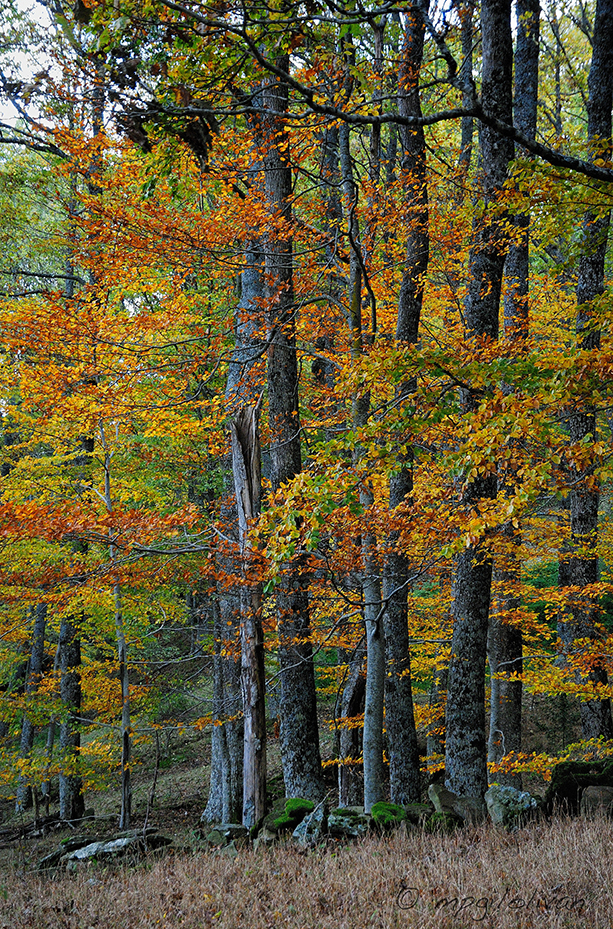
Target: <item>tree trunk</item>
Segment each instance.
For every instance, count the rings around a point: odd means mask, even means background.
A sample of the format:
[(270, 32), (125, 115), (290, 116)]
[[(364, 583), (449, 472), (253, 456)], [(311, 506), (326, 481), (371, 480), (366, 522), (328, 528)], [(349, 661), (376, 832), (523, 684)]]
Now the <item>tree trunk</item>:
[[(383, 627), (380, 568), (376, 554), (376, 537), (366, 532), (362, 539), (363, 562), (362, 571), (362, 589), (367, 652), (367, 668), (365, 694), (363, 743), (364, 773), (364, 809), (369, 813), (373, 805), (383, 799), (383, 730), (385, 679), (385, 643)], [(367, 489), (359, 495), (364, 508), (373, 505), (373, 494)]]
[[(127, 648), (123, 613), (121, 586), (117, 572), (117, 558), (116, 547), (113, 541), (113, 531), (112, 526), (109, 530), (109, 563), (114, 582), (113, 586), (114, 616), (117, 648), (119, 677), (121, 690), (121, 723), (120, 728), (121, 750), (121, 802), (119, 824), (120, 830), (129, 830), (131, 823), (132, 789), (131, 784), (131, 712)], [(104, 499), (108, 515), (113, 514), (113, 503), (111, 489), (111, 466), (112, 454), (106, 440), (104, 424), (100, 421), (99, 428), (101, 446), (104, 453)]]
[[(45, 634), (47, 611), (47, 604), (41, 603), (32, 609), (34, 621), (32, 632), (31, 650), (25, 690), (26, 697), (35, 693), (39, 683), (43, 667)], [(23, 717), (20, 744), (20, 757), (25, 759), (31, 754), (34, 742), (35, 727), (26, 710)], [(22, 812), (32, 805), (32, 784), (29, 778), (20, 775), (17, 789), (16, 804), (16, 812)]]
[[(277, 228), (269, 237), (266, 250), (267, 306), (270, 337), (267, 374), (269, 410), (271, 469), (271, 485), (274, 492), (301, 471), (300, 420), (298, 410), (298, 371), (295, 336), (291, 215), (292, 173), (289, 161), (289, 141), (284, 130), (284, 120), (288, 106), (288, 84), (275, 78), (269, 78), (264, 88), (266, 150), (264, 164), (268, 201), (276, 217)], [(280, 744), (286, 794), (291, 797), (320, 798), (324, 791), (319, 742), (314, 669), (312, 651), (307, 577), (302, 559), (298, 556), (284, 566), (276, 591), (281, 689), (280, 710)], [(289, 58), (285, 56), (278, 62), (282, 70), (289, 68)]]
[[(373, 804), (383, 799), (383, 729), (385, 673), (385, 651), (380, 568), (377, 556), (377, 539), (367, 530), (361, 538), (362, 565), (361, 570), (362, 605), (365, 627), (367, 656), (363, 737), (364, 807), (368, 813)], [(362, 309), (361, 305), (362, 259), (360, 252), (360, 232), (355, 210), (358, 193), (353, 177), (353, 169), (350, 148), (350, 132), (348, 124), (342, 124), (339, 130), (339, 146), (345, 217), (350, 247), (349, 258), (348, 311), (351, 329), (352, 356), (357, 360), (363, 355)], [(353, 398), (353, 427), (359, 429), (367, 423), (371, 397), (367, 393)], [(365, 477), (360, 483), (360, 502), (365, 511), (373, 504), (374, 497)], [(358, 466), (364, 450), (357, 446), (354, 453), (354, 464)]]
[[(461, 795), (483, 796), (487, 788), (485, 721), (485, 663), (492, 574), (492, 563), (481, 541), (467, 546), (456, 558), (452, 611), (454, 623), (449, 674), (446, 719), (446, 782), (449, 789)], [(469, 266), (468, 290), (465, 307), (465, 319), (468, 338), (498, 339), (500, 298), (505, 255), (501, 245), (504, 237), (500, 221), (486, 214), (475, 223)], [(482, 0), (481, 16), (483, 57), (482, 74), (482, 100), (483, 108), (509, 124), (512, 120), (512, 45), (510, 21), (510, 0)], [(482, 194), (486, 209), (491, 209), (505, 182), (509, 163), (513, 155), (513, 145), (486, 126), (481, 128)], [(467, 475), (462, 498), (463, 505), (469, 512), (478, 508), (480, 499), (496, 497), (496, 475)], [(463, 391), (462, 404), (466, 415), (476, 408), (480, 397), (473, 391)]]
[[(407, 557), (397, 549), (399, 532), (390, 533), (385, 570), (385, 588), (386, 610), (384, 618), (386, 654), (385, 697), (391, 800), (399, 804), (418, 801), (420, 797), (419, 756), (412, 698), (407, 602), (409, 579), (409, 565)], [(400, 134), (402, 146), (401, 176), (404, 198), (404, 219), (408, 231), (405, 264), (400, 288), (396, 334), (398, 343), (417, 344), (424, 284), (429, 258), (429, 221), (424, 129), (410, 130), (404, 126)], [(399, 111), (402, 116), (421, 117), (419, 77), (423, 55), (425, 24), (422, 8), (415, 7), (406, 22), (399, 75)], [(408, 511), (412, 505), (413, 481), (413, 454), (410, 448), (398, 457), (398, 470), (390, 476), (389, 508), (392, 513), (400, 507)], [(398, 385), (395, 394), (396, 408), (401, 411), (417, 388), (415, 378)]]
[[(509, 617), (521, 607), (521, 598), (517, 592), (521, 577), (521, 568), (519, 558), (514, 549), (518, 543), (511, 529), (508, 533), (510, 551), (504, 555), (506, 564), (497, 573), (497, 581), (502, 591), (498, 605), (505, 615), (501, 619), (495, 612), (490, 616), (487, 640), (487, 652), (491, 678), (490, 717), (488, 748), (488, 762), (497, 763), (508, 753), (521, 751), (522, 706), (523, 682), (510, 679), (511, 675), (517, 673), (521, 674), (523, 669), (523, 642), (521, 629), (510, 624)], [(522, 776), (496, 771), (492, 780), (502, 785), (522, 788)]]
[[(462, 59), (459, 71), (459, 75), (464, 88), (462, 99), (463, 107), (470, 108), (472, 101), (473, 71), (473, 49), (475, 38), (473, 25), (474, 7), (473, 0), (460, 4), (459, 11), (461, 26), (461, 45)], [(469, 116), (463, 116), (461, 122), (461, 145), (459, 163), (462, 172), (467, 176), (470, 169), (473, 148), (474, 120)]]
[[(213, 637), (214, 643), (211, 748), (211, 764), (209, 794), (206, 807), (200, 821), (209, 823), (242, 822), (243, 772), (243, 721), (239, 718), (242, 705), (240, 674), (240, 594), (237, 588), (229, 588), (221, 578), (217, 588), (217, 597), (213, 602)], [(216, 562), (218, 572), (230, 574), (236, 569), (236, 554), (221, 555), (218, 551)], [(230, 517), (224, 520), (224, 534), (228, 535), (227, 524), (236, 525), (236, 508), (222, 506), (222, 516)]]
[(67, 716), (60, 726), (59, 744), (62, 755), (62, 772), (59, 777), (60, 818), (66, 820), (74, 820), (82, 818), (85, 808), (82, 779), (79, 772), (80, 736), (78, 719), (81, 711), (81, 679), (80, 675), (81, 655), (79, 632), (71, 618), (64, 617), (61, 622), (59, 643), (60, 655), (60, 695), (67, 712)]
[(242, 407), (231, 424), (232, 442), (232, 462), (238, 513), (238, 523), (243, 582), (240, 593), (241, 635), (241, 682), (243, 701), (244, 734), (243, 799), (243, 824), (250, 827), (259, 822), (266, 813), (266, 734), (264, 648), (261, 614), (262, 608), (262, 582), (249, 580), (254, 567), (250, 564), (252, 552), (248, 534), (250, 522), (258, 516), (260, 511), (261, 483), (259, 431), (258, 425), (260, 404)]
[(129, 829), (131, 824), (131, 807), (132, 799), (131, 776), (131, 724), (129, 682), (127, 658), (127, 648), (124, 626), (120, 584), (116, 583), (113, 589), (115, 608), (115, 621), (122, 706), (121, 721), (121, 806), (119, 820), (119, 828), (123, 830)]
[[(598, 595), (588, 589), (598, 582), (598, 529), (599, 485), (591, 467), (583, 469), (571, 462), (569, 467), (571, 544), (566, 570), (569, 585), (579, 588), (579, 594), (573, 596), (565, 637), (572, 653), (581, 650), (577, 640), (594, 640), (598, 638), (597, 625), (599, 614)], [(595, 13), (592, 60), (588, 80), (588, 139), (590, 160), (610, 161), (612, 154), (611, 137), (612, 127), (611, 112), (613, 104), (613, 0), (598, 0)], [(593, 303), (605, 290), (604, 273), (610, 223), (610, 212), (597, 216), (588, 211), (583, 220), (583, 251), (579, 262), (576, 329), (578, 350), (594, 355), (600, 350), (600, 333)], [(585, 391), (578, 394), (569, 417), (570, 444), (594, 444), (597, 439), (596, 407), (591, 396)], [(583, 738), (613, 738), (613, 727), (609, 699), (586, 701), (581, 706)], [(596, 662), (586, 678), (594, 684), (607, 684), (606, 667)]]
[[(363, 770), (359, 760), (362, 754), (362, 727), (340, 723), (339, 754), (340, 759), (338, 771), (339, 806), (346, 807), (360, 804), (363, 799), (364, 791)], [(348, 674), (341, 694), (339, 713), (344, 722), (360, 716), (364, 713), (365, 693), (365, 679), (364, 664), (366, 656), (364, 647), (360, 645), (354, 653), (345, 655), (348, 665)]]
[[(504, 531), (509, 544), (504, 556), (505, 562), (497, 574), (501, 590), (498, 608), (505, 618), (501, 620), (496, 613), (491, 614), (487, 648), (491, 679), (491, 701), (488, 762), (499, 762), (506, 753), (521, 751), (522, 701), (522, 682), (507, 679), (513, 674), (523, 672), (523, 643), (521, 629), (510, 624), (508, 618), (522, 606), (518, 588), (522, 578), (518, 547), (521, 539), (520, 531), (511, 524)], [(518, 26), (515, 60), (514, 117), (516, 126), (529, 138), (534, 139), (536, 135), (538, 84), (539, 29), (540, 8), (539, 0), (516, 0), (516, 14)], [(529, 330), (529, 213), (515, 215), (513, 221), (521, 236), (521, 241), (510, 246), (506, 264), (507, 290), (504, 302), (504, 339), (520, 354)], [(494, 779), (500, 784), (521, 788), (521, 776), (496, 772)], [(511, 494), (515, 476), (509, 473), (502, 481), (501, 491)], [(509, 394), (510, 388), (503, 384), (503, 390)]]
[(426, 745), (427, 756), (442, 755), (445, 751), (445, 737), (444, 732), (448, 674), (448, 664), (439, 669), (435, 665), (429, 694), (429, 709), (433, 711)]
[[(258, 422), (256, 417), (253, 436), (248, 432), (243, 438), (256, 444), (243, 450), (241, 442), (232, 442), (233, 493), (235, 505), (221, 507), (225, 538), (236, 539), (236, 544), (220, 543), (217, 555), (219, 609), (215, 617), (214, 639), (215, 645), (214, 668), (213, 720), (211, 770), (208, 802), (201, 818), (204, 822), (242, 821), (244, 816), (261, 818), (266, 789), (265, 726), (265, 685), (262, 659), (256, 646), (262, 638), (260, 607), (253, 613), (250, 590), (249, 542), (245, 526), (259, 512), (260, 488), (260, 460)], [(263, 384), (262, 338), (263, 258), (260, 243), (254, 240), (246, 247), (244, 268), (239, 278), (240, 293), (235, 318), (235, 345), (228, 367), (226, 398), (231, 417), (241, 413), (244, 417), (249, 406), (255, 410)], [(241, 587), (229, 587), (224, 576), (241, 575)], [(228, 639), (237, 649), (241, 659), (227, 653)], [(236, 719), (239, 705), (243, 707), (243, 720)], [(242, 530), (239, 525), (238, 500), (241, 506)], [(243, 706), (243, 678), (244, 683), (247, 704)], [(252, 596), (262, 598), (259, 586)], [(248, 482), (236, 486), (236, 478)], [(249, 499), (242, 499), (251, 487)]]

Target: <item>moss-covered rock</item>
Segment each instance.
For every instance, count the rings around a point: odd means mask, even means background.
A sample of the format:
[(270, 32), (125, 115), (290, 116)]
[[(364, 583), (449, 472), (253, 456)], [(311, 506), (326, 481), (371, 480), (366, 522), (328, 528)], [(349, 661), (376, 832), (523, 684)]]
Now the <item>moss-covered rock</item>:
[(405, 804), (403, 807), (407, 816), (407, 820), (413, 825), (420, 825), (433, 813), (433, 808), (431, 804), (427, 803), (412, 803), (410, 804)]
[(315, 808), (312, 813), (307, 814), (295, 828), (292, 833), (292, 837), (299, 846), (305, 848), (314, 846), (321, 840), (326, 828), (327, 822), (327, 809), (324, 801), (321, 801)]
[(283, 798), (274, 804), (270, 813), (265, 817), (263, 825), (268, 830), (275, 833), (293, 831), (298, 824), (303, 820), (305, 816), (313, 811), (315, 806), (313, 802), (309, 800), (301, 798), (293, 798), (287, 799)]
[(373, 821), (378, 828), (386, 830), (394, 828), (400, 825), (400, 823), (408, 819), (407, 813), (403, 807), (397, 804), (380, 801), (372, 806), (371, 810), (371, 814)]
[(463, 820), (457, 815), (451, 812), (434, 812), (430, 818), (426, 820), (424, 827), (426, 832), (430, 834), (437, 833), (443, 833), (450, 834), (463, 825)]
[(366, 835), (370, 830), (372, 821), (371, 816), (361, 811), (349, 808), (336, 808), (329, 814), (328, 821), (328, 830), (331, 836), (342, 839), (352, 839), (359, 838)]
[(559, 763), (553, 770), (551, 782), (544, 799), (544, 808), (549, 815), (554, 808), (558, 807), (573, 815), (578, 812), (581, 794), (585, 788), (593, 786), (604, 787), (613, 787), (613, 762), (609, 759), (591, 762), (583, 761), (567, 761)]
[(485, 795), (485, 799), (489, 815), (493, 824), (510, 829), (515, 829), (520, 827), (531, 817), (535, 815), (538, 807), (538, 800), (527, 792), (523, 792), (510, 786), (492, 784)]
[(331, 815), (341, 816), (346, 819), (351, 820), (357, 820), (363, 816), (364, 812), (363, 808), (360, 810), (348, 807), (339, 807), (331, 810)]

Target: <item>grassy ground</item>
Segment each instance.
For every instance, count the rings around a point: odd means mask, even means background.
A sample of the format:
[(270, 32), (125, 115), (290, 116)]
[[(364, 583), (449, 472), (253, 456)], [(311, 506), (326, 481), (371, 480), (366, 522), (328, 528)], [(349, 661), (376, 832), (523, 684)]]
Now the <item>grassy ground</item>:
[(228, 927), (318, 929), (397, 929), (403, 927), (458, 929), (480, 923), (498, 929), (545, 926), (608, 929), (613, 926), (613, 824), (606, 820), (559, 819), (550, 823), (535, 823), (511, 835), (484, 826), (462, 830), (452, 836), (429, 836), (420, 831), (400, 832), (388, 838), (372, 838), (344, 847), (332, 844), (303, 853), (289, 845), (255, 852), (243, 849), (234, 860), (209, 852), (183, 852), (157, 860), (104, 868), (93, 865), (76, 874), (39, 875), (30, 871), (17, 848), (0, 875), (0, 929), (94, 929), (130, 929)]
[[(178, 850), (161, 858), (110, 866), (91, 865), (74, 874), (56, 872), (41, 876), (36, 870), (37, 862), (68, 834), (65, 830), (15, 842), (0, 838), (0, 929), (138, 929), (219, 927), (350, 929), (413, 927), (459, 929), (481, 923), (493, 929), (539, 926), (613, 929), (613, 902), (607, 890), (613, 867), (613, 823), (606, 821), (563, 820), (533, 824), (511, 836), (488, 827), (466, 829), (450, 837), (403, 831), (389, 838), (373, 838), (343, 847), (334, 843), (304, 853), (289, 845), (258, 852), (242, 849), (234, 861), (206, 850), (198, 834), (199, 817), (206, 803), (210, 765), (209, 738), (187, 729), (180, 734), (164, 736), (154, 798), (151, 794), (154, 773), (152, 752), (144, 752), (134, 771), (134, 828), (141, 828), (145, 820), (173, 839)], [(560, 724), (557, 704), (531, 697), (525, 712), (526, 746), (559, 750)], [(96, 810), (96, 820), (78, 828), (97, 837), (116, 831), (119, 805), (118, 783), (106, 790), (90, 794), (85, 801)], [(20, 825), (8, 795), (0, 798), (1, 831)], [(281, 778), (278, 745), (271, 734), (269, 764), (272, 785)], [(325, 755), (331, 758), (333, 735), (322, 721)], [(542, 793), (544, 784), (527, 782), (528, 789)], [(337, 803), (332, 788), (329, 802)]]

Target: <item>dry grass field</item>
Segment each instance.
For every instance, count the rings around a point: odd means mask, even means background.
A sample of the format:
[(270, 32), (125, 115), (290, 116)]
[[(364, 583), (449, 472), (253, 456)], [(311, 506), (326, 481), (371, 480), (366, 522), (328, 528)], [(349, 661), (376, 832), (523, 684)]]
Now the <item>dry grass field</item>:
[(480, 924), (497, 929), (523, 929), (529, 927), (572, 927), (576, 929), (613, 929), (613, 822), (603, 819), (589, 820), (560, 818), (551, 822), (536, 822), (511, 835), (486, 826), (461, 830), (450, 836), (431, 836), (417, 830), (380, 838), (370, 838), (348, 846), (329, 845), (301, 852), (289, 844), (266, 850), (243, 850), (233, 859), (203, 851), (187, 851), (155, 860), (107, 867), (92, 865), (75, 874), (59, 872), (41, 876), (28, 868), (18, 848), (4, 862), (0, 878), (0, 929), (177, 929), (291, 927), (295, 929), (399, 929), (403, 927), (459, 929)]

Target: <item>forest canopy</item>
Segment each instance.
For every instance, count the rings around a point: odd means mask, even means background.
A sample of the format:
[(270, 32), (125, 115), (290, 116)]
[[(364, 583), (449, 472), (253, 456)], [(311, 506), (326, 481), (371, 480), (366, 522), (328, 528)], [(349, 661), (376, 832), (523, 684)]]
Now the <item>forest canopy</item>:
[[(538, 0), (420, 0), (414, 3), (104, 0), (7, 3), (0, 17), (0, 416), (0, 778), (21, 808), (58, 788), (62, 818), (79, 817), (85, 792), (121, 772), (123, 829), (130, 825), (131, 775), (145, 746), (175, 726), (211, 733), (211, 778), (204, 817), (252, 826), (266, 813), (267, 741), (278, 741), (286, 795), (317, 800), (335, 783), (341, 805), (417, 801), (429, 777), (442, 770), (451, 791), (480, 799), (492, 781), (519, 787), (525, 775), (547, 777), (561, 757), (604, 757), (613, 751), (610, 681), (613, 634), (612, 420), (613, 346), (609, 229), (612, 199), (613, 1), (538, 4)], [(545, 746), (528, 739), (522, 716), (530, 696), (574, 708), (575, 728)]]

